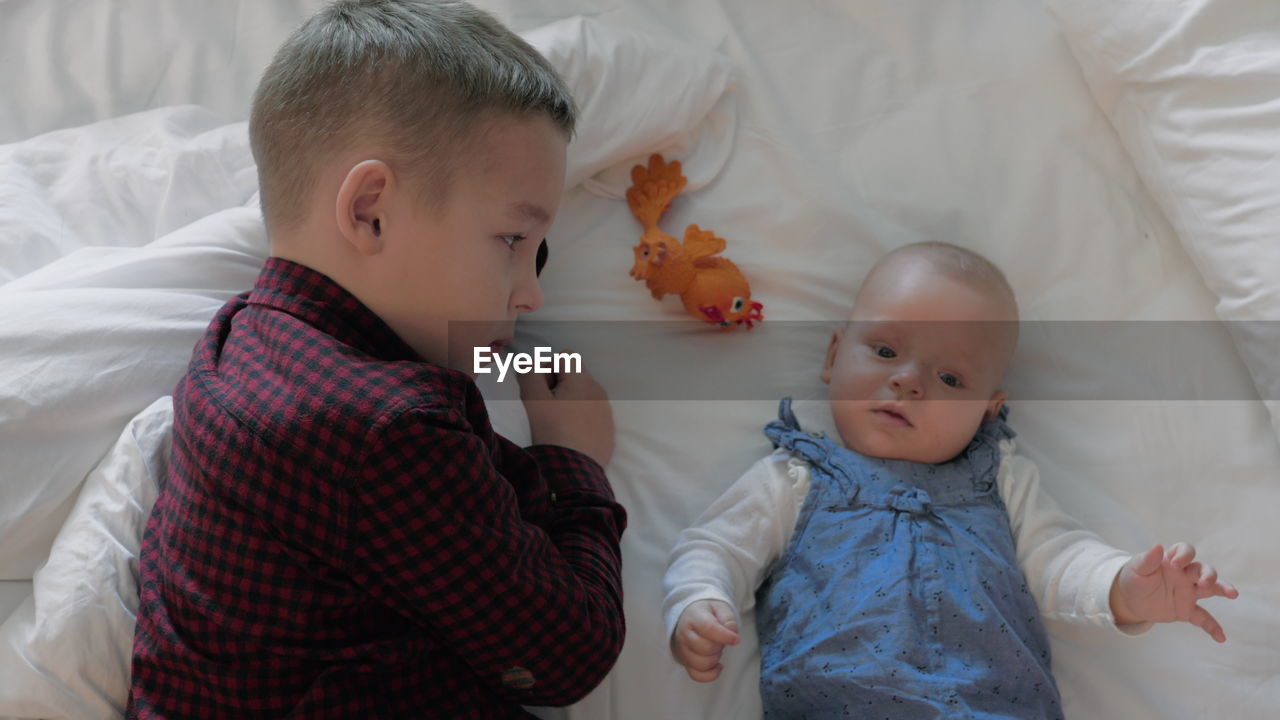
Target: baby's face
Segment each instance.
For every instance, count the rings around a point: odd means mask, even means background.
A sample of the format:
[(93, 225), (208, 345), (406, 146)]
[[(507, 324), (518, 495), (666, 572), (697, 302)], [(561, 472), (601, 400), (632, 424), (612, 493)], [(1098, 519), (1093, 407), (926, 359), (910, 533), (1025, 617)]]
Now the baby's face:
[(988, 294), (933, 269), (925, 260), (906, 259), (869, 277), (860, 293), (850, 324), (833, 338), (822, 376), (828, 382), (836, 428), (847, 447), (867, 456), (935, 463), (952, 459), (969, 444), (982, 420), (995, 416), (1006, 395), (997, 389), (1013, 351), (1015, 311)]

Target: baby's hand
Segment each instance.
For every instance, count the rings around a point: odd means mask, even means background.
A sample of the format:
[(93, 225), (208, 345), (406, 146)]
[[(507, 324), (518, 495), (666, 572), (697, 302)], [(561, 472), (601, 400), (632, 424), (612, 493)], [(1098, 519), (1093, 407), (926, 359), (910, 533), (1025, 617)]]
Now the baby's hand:
[(1235, 599), (1239, 594), (1235, 586), (1218, 582), (1217, 571), (1210, 565), (1194, 561), (1196, 550), (1188, 543), (1179, 543), (1165, 550), (1159, 543), (1142, 555), (1135, 555), (1117, 574), (1110, 591), (1110, 604), (1117, 624), (1187, 621), (1201, 628), (1219, 643), (1225, 642), (1226, 638), (1221, 626), (1210, 613), (1198, 605), (1199, 600), (1214, 596)]
[(672, 651), (677, 661), (684, 666), (692, 679), (698, 682), (711, 682), (718, 677), (723, 667), (719, 660), (725, 645), (737, 645), (739, 641), (738, 626), (734, 611), (727, 603), (717, 600), (699, 600), (689, 605), (681, 614), (671, 640)]

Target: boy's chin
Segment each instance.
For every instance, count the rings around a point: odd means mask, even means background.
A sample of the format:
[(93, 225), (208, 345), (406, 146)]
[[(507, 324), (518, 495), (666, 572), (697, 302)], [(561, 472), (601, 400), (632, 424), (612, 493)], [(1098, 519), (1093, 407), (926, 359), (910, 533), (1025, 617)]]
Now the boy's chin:
[(490, 337), (478, 337), (465, 340), (451, 341), (446, 362), (438, 364), (463, 373), (473, 380), (476, 378), (478, 365), (492, 369), (496, 364), (497, 359), (505, 356), (512, 352), (509, 339), (497, 339)]

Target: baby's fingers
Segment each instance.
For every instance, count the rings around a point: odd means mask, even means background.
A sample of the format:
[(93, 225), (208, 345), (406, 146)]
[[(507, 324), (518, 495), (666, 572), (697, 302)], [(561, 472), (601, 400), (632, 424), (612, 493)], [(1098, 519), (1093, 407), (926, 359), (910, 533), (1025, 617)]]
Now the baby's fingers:
[(697, 626), (691, 625), (680, 634), (678, 640), (680, 644), (687, 653), (703, 657), (719, 658), (720, 654), (727, 643), (719, 642), (705, 636)]
[(698, 632), (707, 638), (723, 645), (737, 645), (739, 641), (736, 618), (728, 607), (714, 602), (709, 608), (715, 621), (698, 622), (695, 626)]
[[(1217, 570), (1209, 565), (1204, 565), (1198, 568), (1199, 576), (1196, 581), (1196, 598), (1201, 599), (1214, 596), (1225, 597), (1229, 599), (1235, 599), (1239, 594), (1238, 590), (1231, 584), (1219, 582)], [(1200, 563), (1193, 563), (1192, 568)]]
[(688, 641), (682, 642), (678, 658), (692, 679), (698, 682), (710, 682), (716, 679), (722, 670), (720, 658), (723, 645), (713, 645), (714, 649), (708, 653), (694, 651), (694, 646), (699, 644), (696, 639), (692, 643)]
[(737, 644), (737, 634), (717, 620), (704, 623), (695, 624), (692, 629), (696, 630), (704, 642), (712, 642), (718, 647), (727, 646), (727, 644)]
[(697, 682), (706, 683), (716, 680), (723, 669), (723, 665), (717, 662), (714, 666), (708, 669), (696, 669), (690, 665), (686, 665), (685, 668), (691, 679)]
[(1170, 547), (1166, 550), (1165, 557), (1173, 567), (1180, 570), (1186, 567), (1194, 560), (1196, 553), (1194, 546), (1184, 542), (1179, 542)]
[(1193, 571), (1177, 566), (1177, 557), (1171, 553), (1167, 553), (1164, 559), (1165, 567), (1165, 577), (1168, 583), (1169, 597), (1173, 607), (1175, 618), (1181, 621), (1190, 621), (1195, 610), (1198, 591), (1195, 581), (1198, 574), (1198, 568)]
[(1208, 611), (1197, 605), (1193, 610), (1190, 617), (1189, 622), (1201, 628), (1217, 642), (1223, 644), (1226, 640), (1226, 636), (1219, 623)]

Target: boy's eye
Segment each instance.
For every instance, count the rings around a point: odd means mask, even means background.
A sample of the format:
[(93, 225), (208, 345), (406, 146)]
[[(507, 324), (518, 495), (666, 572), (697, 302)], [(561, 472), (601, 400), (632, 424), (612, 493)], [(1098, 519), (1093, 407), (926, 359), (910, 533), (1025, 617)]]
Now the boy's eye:
[(499, 236), (509, 247), (514, 248), (515, 245), (522, 240), (524, 240), (526, 236), (518, 234), (511, 234), (507, 235), (503, 235)]
[(950, 387), (960, 387), (960, 381), (958, 377), (949, 373), (942, 373), (938, 375), (942, 382)]
[(539, 277), (543, 269), (549, 256), (549, 249), (546, 238), (543, 238), (539, 245), (536, 256), (535, 263), (535, 275)]
[(874, 347), (874, 351), (878, 357), (888, 359), (896, 357), (896, 353), (892, 349), (887, 346), (879, 345)]

